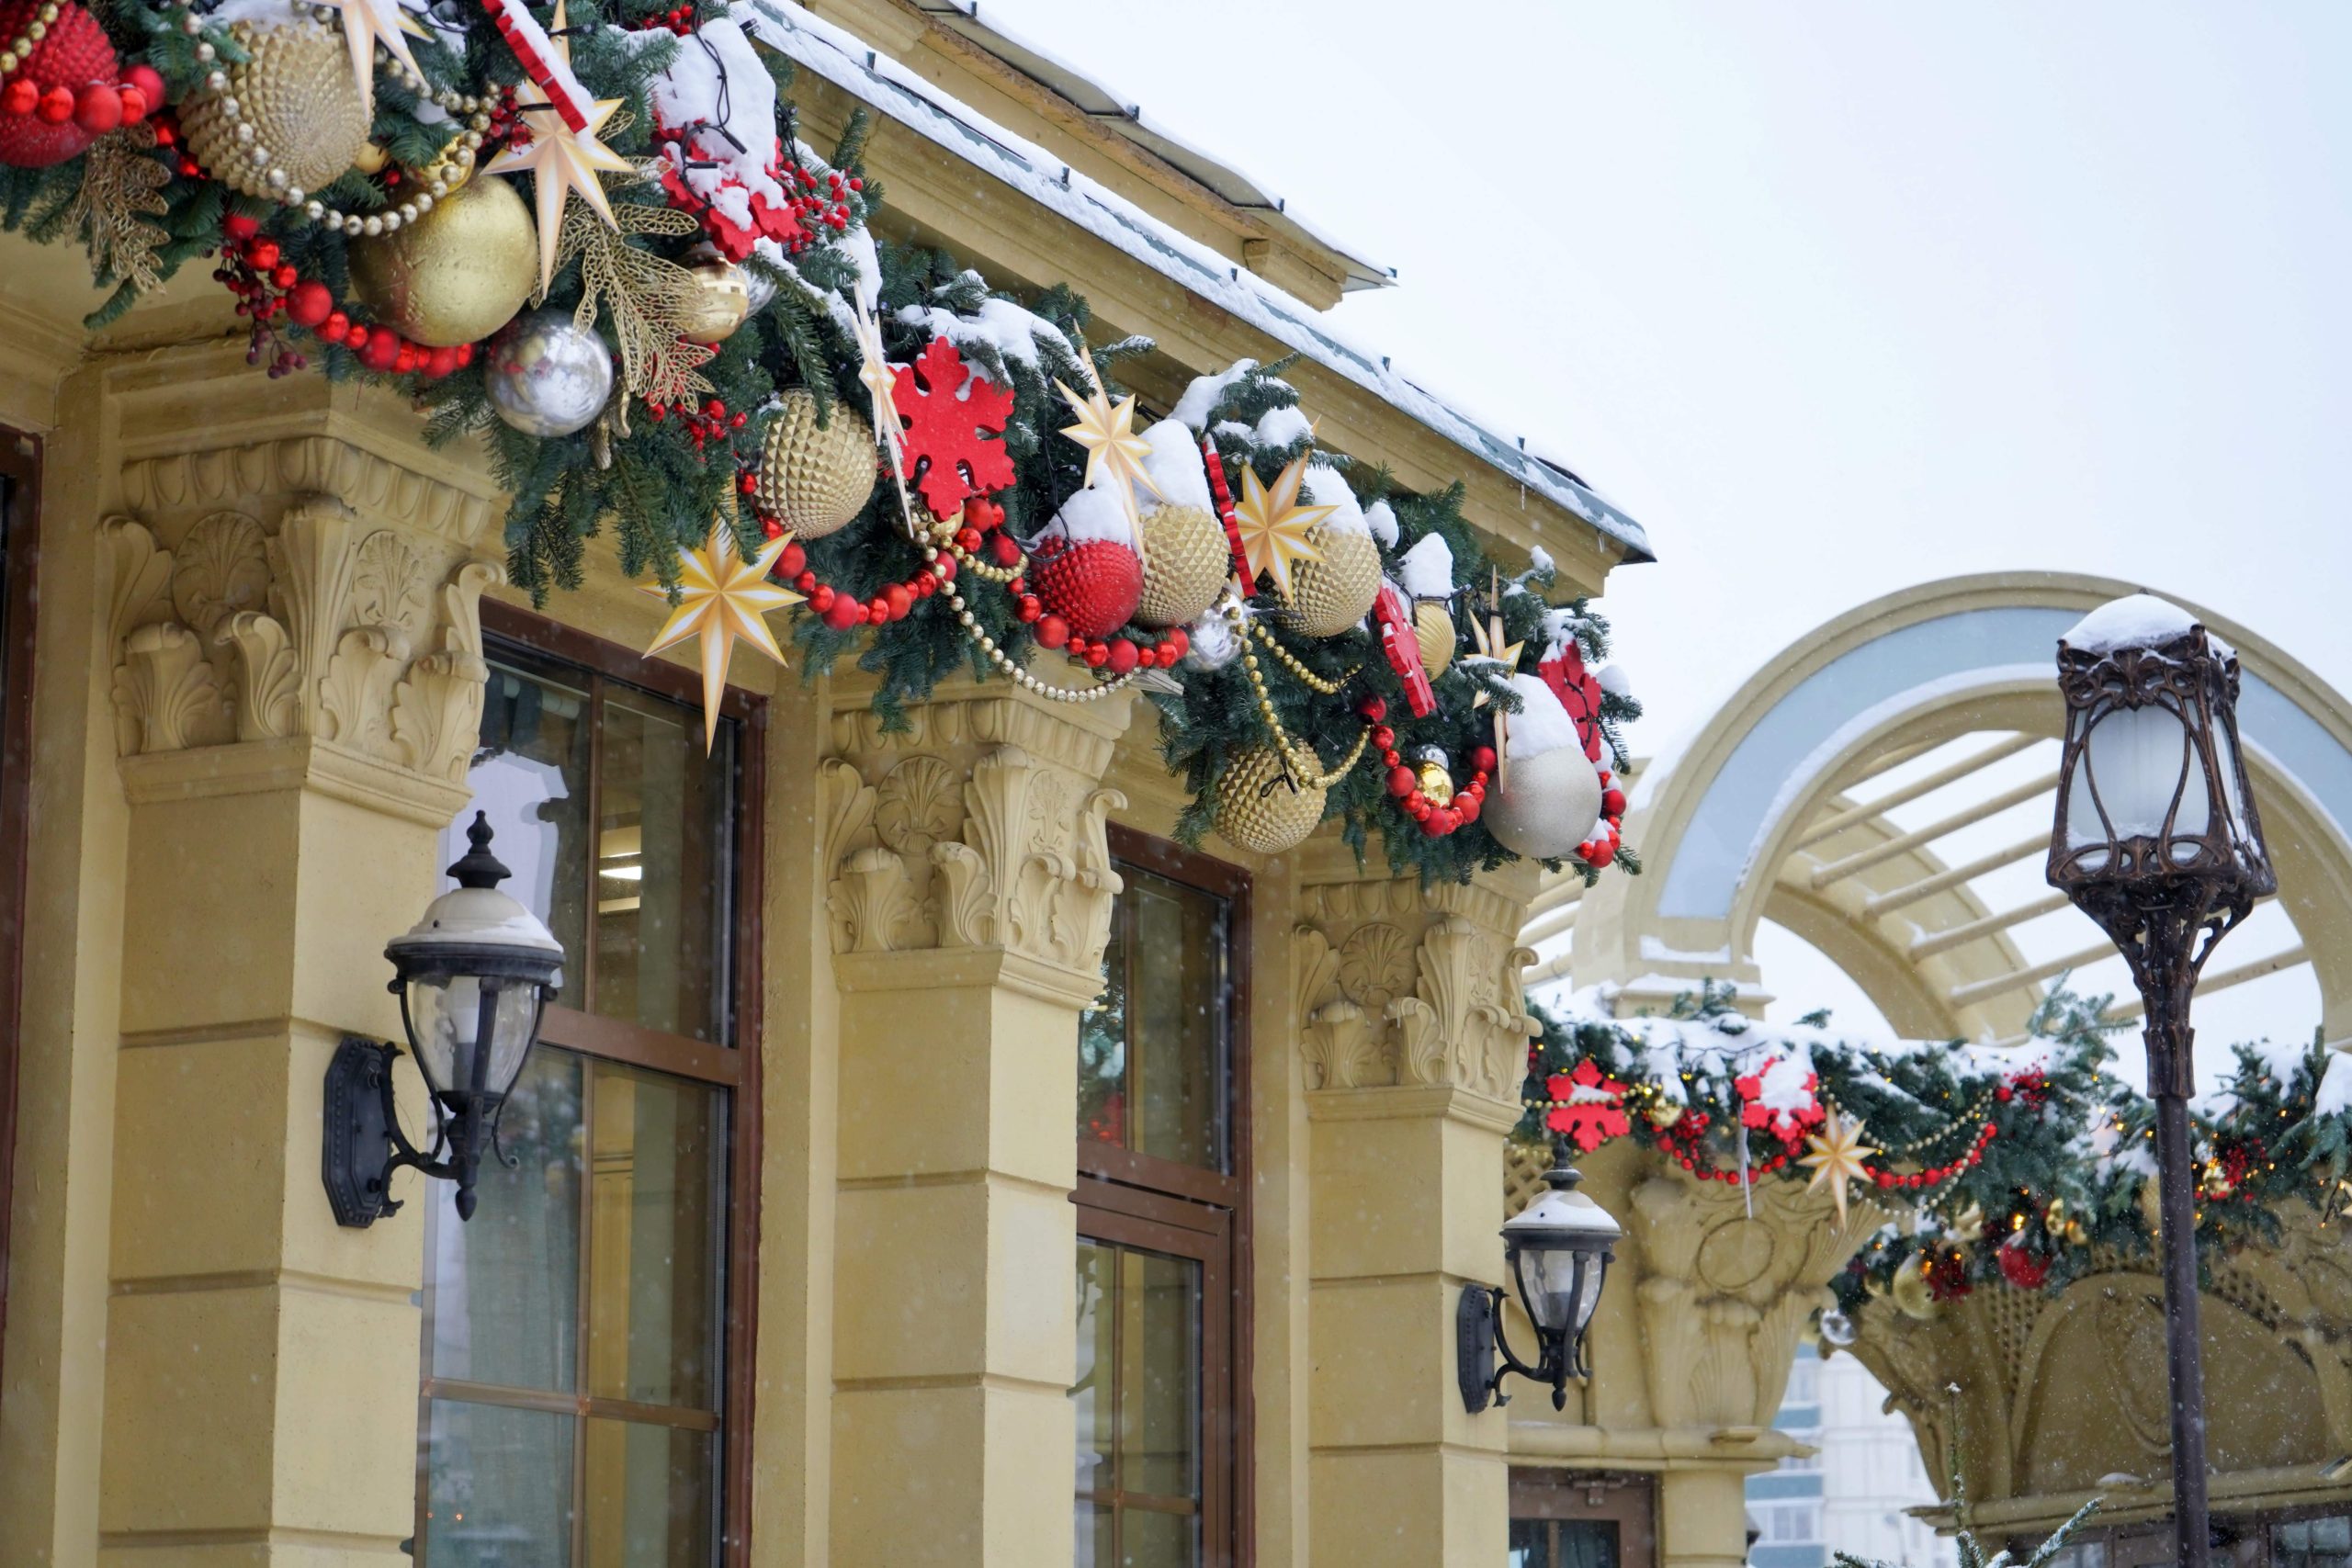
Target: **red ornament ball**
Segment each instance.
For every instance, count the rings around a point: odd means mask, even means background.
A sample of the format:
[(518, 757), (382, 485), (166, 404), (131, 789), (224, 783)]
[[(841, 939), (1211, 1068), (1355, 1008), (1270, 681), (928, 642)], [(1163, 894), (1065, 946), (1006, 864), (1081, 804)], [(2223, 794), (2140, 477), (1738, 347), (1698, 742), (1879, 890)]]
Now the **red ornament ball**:
[(1418, 787), (1418, 782), (1412, 770), (1400, 765), (1391, 768), (1386, 782), (1388, 790), (1391, 795), (1401, 800), (1413, 795)]
[(288, 320), (295, 325), (308, 329), (321, 326), (334, 310), (334, 301), (331, 291), (318, 280), (305, 280), (296, 283), (287, 296), (287, 312)]
[(1493, 748), (1482, 745), (1472, 750), (1470, 760), (1474, 771), (1491, 774), (1498, 761)]
[(1046, 614), (1036, 623), (1036, 638), (1041, 645), (1049, 649), (1063, 649), (1070, 640), (1070, 629), (1068, 623), (1058, 615)]
[(1622, 790), (1612, 787), (1604, 792), (1602, 802), (1602, 816), (1612, 818), (1622, 818), (1626, 808), (1626, 797)]
[(2012, 1287), (2020, 1291), (2037, 1291), (2046, 1282), (2050, 1268), (2049, 1261), (2013, 1241), (1997, 1247), (1996, 1256), (2003, 1276)]
[(1135, 669), (1138, 661), (1138, 650), (1131, 640), (1122, 637), (1111, 644), (1107, 661), (1108, 667), (1114, 675), (1124, 675)]
[(1136, 551), (1112, 540), (1071, 540), (1051, 535), (1037, 544), (1030, 575), (1034, 592), (1050, 613), (1062, 618), (1073, 635), (1100, 639), (1126, 623), (1139, 604), (1142, 589), (1141, 561)]
[[(86, 150), (98, 133), (74, 122), (76, 107), (87, 88), (112, 85), (122, 79), (119, 61), (103, 28), (80, 4), (66, 0), (13, 80), (30, 83), (41, 91), (39, 114), (11, 116), (0, 122), (0, 164), (21, 167), (41, 167), (65, 161)], [(0, 38), (19, 39), (39, 17), (42, 0), (0, 0)], [(63, 113), (55, 115), (51, 105), (62, 91)]]

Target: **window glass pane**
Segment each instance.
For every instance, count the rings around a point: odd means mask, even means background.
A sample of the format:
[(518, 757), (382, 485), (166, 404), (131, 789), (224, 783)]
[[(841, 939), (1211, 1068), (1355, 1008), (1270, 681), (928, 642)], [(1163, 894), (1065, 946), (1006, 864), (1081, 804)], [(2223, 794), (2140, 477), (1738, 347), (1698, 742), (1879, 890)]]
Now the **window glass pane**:
[(427, 1434), (430, 1461), (425, 1483), (427, 1515), (419, 1556), (435, 1568), (571, 1568), (573, 1420), (570, 1416), (451, 1401), (433, 1400)]
[(1196, 1498), (1200, 1359), (1198, 1321), (1199, 1264), (1192, 1260), (1122, 1249), (1119, 1285), (1120, 1491), (1165, 1498)]
[(574, 1387), (577, 1352), (581, 1184), (583, 1171), (582, 1058), (542, 1044), (529, 1055), (499, 1123), (498, 1145), (517, 1165), (487, 1156), (480, 1165), (480, 1206), (470, 1222), (457, 1218), (455, 1182), (428, 1179), (422, 1189), (434, 1208), (425, 1303), (429, 1326), (428, 1376), (537, 1390), (568, 1391)]
[(584, 1568), (706, 1568), (712, 1562), (715, 1534), (715, 1441), (712, 1434), (669, 1427), (591, 1418), (586, 1424)]
[(1078, 1245), (1077, 1295), (1077, 1375), (1072, 1393), (1077, 1426), (1077, 1491), (1109, 1495), (1116, 1487), (1114, 1467), (1116, 1436), (1113, 1392), (1115, 1369), (1114, 1296), (1117, 1250), (1081, 1237)]
[(1557, 1568), (1618, 1568), (1618, 1527), (1614, 1522), (1584, 1520), (1561, 1521), (1557, 1527)]
[(1120, 1568), (1191, 1568), (1200, 1562), (1197, 1517), (1188, 1514), (1170, 1514), (1127, 1507), (1120, 1515)]
[(600, 1397), (707, 1410), (716, 1408), (722, 1291), (718, 1265), (723, 1239), (723, 1091), (700, 1084), (600, 1061), (594, 1064), (593, 1128), (587, 1141), (590, 1184), (588, 1393)]
[(591, 757), (591, 701), (585, 678), (548, 674), (520, 663), (492, 662), (480, 744), (468, 782), (475, 798), (443, 834), (441, 863), (445, 867), (467, 851), (464, 830), (477, 808), (486, 813), (494, 835), (493, 851), (514, 874), (501, 887), (544, 919), (566, 950), (564, 1001), (584, 1007), (579, 987), (584, 976), (589, 841), (587, 829)]
[(706, 760), (702, 716), (681, 705), (612, 685), (605, 706), (597, 851), (597, 958), (593, 1011), (707, 1042), (723, 1038), (727, 974), (723, 955), (731, 848), (727, 832), (734, 726), (722, 724), (718, 743)]
[(1076, 1568), (1116, 1568), (1115, 1541), (1114, 1532), (1114, 1512), (1110, 1506), (1080, 1500), (1075, 1505)]
[(1515, 1518), (1510, 1522), (1508, 1568), (1553, 1568), (1548, 1547), (1549, 1537), (1547, 1523), (1544, 1520)]
[(1123, 863), (1118, 869), (1125, 881), (1105, 955), (1105, 988), (1102, 999), (1082, 1018), (1079, 1040), (1079, 1136), (1183, 1164), (1218, 1170), (1227, 1168), (1229, 987), (1227, 974), (1227, 912), (1223, 900)]

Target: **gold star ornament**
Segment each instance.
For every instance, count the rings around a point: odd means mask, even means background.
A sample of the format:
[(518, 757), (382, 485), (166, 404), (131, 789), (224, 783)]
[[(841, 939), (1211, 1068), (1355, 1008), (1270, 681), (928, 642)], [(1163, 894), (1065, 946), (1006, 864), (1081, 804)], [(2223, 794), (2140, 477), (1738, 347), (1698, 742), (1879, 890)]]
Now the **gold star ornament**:
[(428, 33), (398, 0), (322, 0), (322, 4), (339, 10), (363, 108), (372, 118), (374, 51), (379, 43), (410, 73), (421, 74), (407, 42), (407, 37), (428, 37)]
[[(1524, 642), (1504, 643), (1504, 622), (1499, 611), (1500, 599), (1498, 572), (1489, 570), (1491, 579), (1487, 615), (1483, 618), (1473, 615), (1471, 627), (1479, 656), (1496, 660), (1503, 666), (1502, 673), (1506, 678), (1516, 671), (1524, 648)], [(1482, 688), (1474, 696), (1473, 708), (1490, 702), (1489, 694)]]
[(1286, 600), (1293, 596), (1292, 564), (1321, 559), (1321, 553), (1307, 538), (1310, 529), (1338, 509), (1333, 505), (1300, 505), (1299, 500), (1307, 461), (1303, 456), (1283, 468), (1271, 490), (1261, 483), (1252, 467), (1243, 463), (1244, 493), (1233, 510), (1251, 580), (1251, 588), (1260, 574), (1271, 574), (1278, 592)]
[[(508, 145), (484, 168), (487, 174), (511, 175), (527, 173), (533, 175), (541, 256), (540, 295), (545, 295), (555, 269), (561, 221), (569, 195), (577, 191), (609, 228), (619, 228), (598, 175), (603, 172), (631, 174), (635, 165), (603, 143), (597, 134), (623, 105), (623, 99), (594, 100), (582, 130), (574, 131), (552, 102), (524, 109), (522, 117), (528, 137), (527, 145)], [(552, 32), (555, 51), (568, 71), (571, 53), (564, 6), (558, 4)]]
[(1864, 1128), (1860, 1121), (1849, 1120), (1832, 1107), (1820, 1132), (1807, 1136), (1808, 1153), (1798, 1162), (1814, 1171), (1807, 1190), (1817, 1190), (1826, 1185), (1830, 1190), (1841, 1225), (1847, 1218), (1849, 1183), (1870, 1179), (1865, 1159), (1883, 1151), (1863, 1143)]
[[(704, 694), (707, 755), (715, 744), (716, 728), (734, 642), (741, 639), (781, 665), (786, 658), (763, 618), (770, 612), (802, 602), (802, 595), (767, 580), (770, 572), (792, 538), (788, 531), (768, 541), (756, 556), (747, 560), (739, 555), (731, 525), (724, 517), (718, 519), (700, 550), (679, 550), (679, 595), (668, 621), (646, 651), (656, 654), (690, 637), (699, 638)], [(639, 591), (668, 601), (667, 590), (655, 583)]]
[(1057, 379), (1055, 389), (1069, 406), (1078, 422), (1060, 432), (1088, 451), (1084, 485), (1091, 487), (1099, 477), (1108, 475), (1131, 524), (1139, 521), (1135, 492), (1137, 486), (1156, 497), (1165, 497), (1143, 464), (1151, 452), (1150, 443), (1135, 430), (1136, 400), (1132, 395), (1113, 403), (1108, 398), (1086, 344), (1081, 340), (1078, 347), (1079, 357), (1094, 388), (1086, 397)]

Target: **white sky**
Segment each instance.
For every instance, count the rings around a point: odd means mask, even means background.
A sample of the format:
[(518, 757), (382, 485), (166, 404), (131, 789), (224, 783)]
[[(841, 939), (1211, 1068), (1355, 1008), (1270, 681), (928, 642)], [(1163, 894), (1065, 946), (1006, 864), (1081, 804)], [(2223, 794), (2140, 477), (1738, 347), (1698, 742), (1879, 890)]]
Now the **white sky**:
[[(2352, 5), (1745, 4), (1192, 0), (1180, 11), (1077, 0), (987, 0), (983, 13), (1088, 70), (1165, 127), (1251, 171), (1307, 220), (1401, 272), (1399, 288), (1347, 299), (1334, 324), (1496, 427), (1561, 455), (1648, 526), (1661, 561), (1619, 572), (1607, 598), (1622, 660), (1651, 710), (1638, 750), (1700, 719), (1764, 658), (1829, 616), (1899, 586), (1967, 571), (2036, 567), (2102, 572), (2172, 590), (2263, 631), (2340, 688), (2352, 682), (2352, 619), (2343, 605), (2351, 555), (2337, 495), (2352, 390)], [(2296, 1034), (2311, 1026), (2311, 990), (2287, 984), (2264, 1027)], [(1791, 998), (1819, 990), (1776, 972)]]

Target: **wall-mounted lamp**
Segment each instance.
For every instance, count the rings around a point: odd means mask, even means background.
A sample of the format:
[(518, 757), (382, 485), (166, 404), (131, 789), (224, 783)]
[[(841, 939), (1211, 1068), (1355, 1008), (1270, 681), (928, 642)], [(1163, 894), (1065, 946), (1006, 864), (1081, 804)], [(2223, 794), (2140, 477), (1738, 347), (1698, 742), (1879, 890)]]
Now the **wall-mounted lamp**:
[(1555, 1148), (1555, 1166), (1544, 1177), (1549, 1190), (1502, 1227), (1506, 1267), (1538, 1337), (1538, 1358), (1532, 1366), (1513, 1353), (1502, 1333), (1503, 1288), (1466, 1285), (1457, 1309), (1458, 1377), (1465, 1409), (1473, 1414), (1509, 1401), (1500, 1385), (1508, 1371), (1551, 1386), (1555, 1409), (1564, 1408), (1568, 1379), (1587, 1380), (1590, 1374), (1586, 1356), (1586, 1333), (1597, 1307), (1622, 1226), (1591, 1198), (1575, 1190), (1582, 1178), (1567, 1162), (1566, 1145)]
[(435, 898), (417, 925), (386, 947), (396, 976), (388, 987), (401, 997), (403, 1026), (435, 1106), (435, 1134), (431, 1150), (419, 1151), (399, 1127), (391, 1076), (399, 1047), (352, 1035), (343, 1040), (326, 1073), (322, 1178), (338, 1224), (362, 1228), (400, 1207), (387, 1193), (391, 1172), (403, 1167), (458, 1182), (457, 1209), (461, 1220), (472, 1216), (479, 1162), (493, 1142), (499, 1115), (537, 1036), (545, 1004), (560, 988), (562, 947), (541, 920), (496, 886), (512, 873), (489, 852), (492, 832), (481, 811), (468, 830), (469, 851), (447, 870), (460, 886)]

